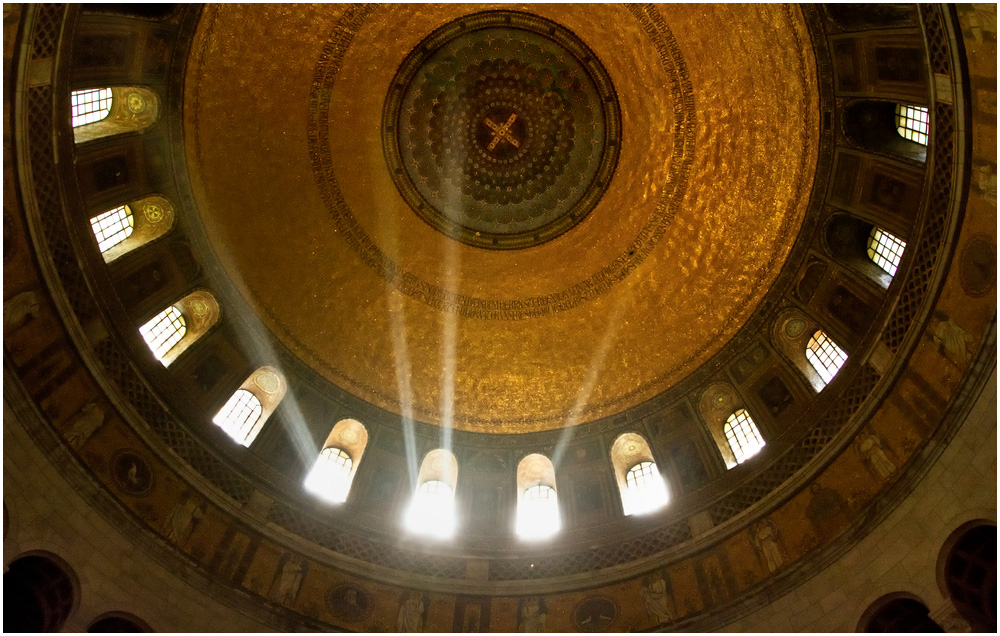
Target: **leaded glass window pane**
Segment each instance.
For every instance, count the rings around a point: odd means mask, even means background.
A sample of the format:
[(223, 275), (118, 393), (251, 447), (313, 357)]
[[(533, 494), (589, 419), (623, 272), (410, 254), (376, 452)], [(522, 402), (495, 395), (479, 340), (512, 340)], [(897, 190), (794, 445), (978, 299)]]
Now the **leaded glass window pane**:
[(760, 451), (765, 445), (763, 438), (748, 411), (741, 409), (731, 414), (724, 426), (724, 433), (737, 462), (742, 463)]
[(233, 439), (244, 446), (249, 447), (259, 431), (258, 421), (260, 421), (263, 409), (259, 399), (252, 393), (243, 389), (238, 389), (213, 419), (214, 423), (219, 426)]
[(162, 362), (168, 351), (182, 339), (186, 331), (186, 322), (184, 316), (176, 306), (171, 306), (154, 317), (138, 329), (140, 333), (152, 351), (155, 357)]
[(353, 461), (350, 456), (345, 450), (334, 447), (328, 447), (323, 450), (317, 460), (305, 481), (305, 488), (324, 499), (333, 502), (342, 502), (346, 500), (350, 486)]
[(904, 138), (926, 146), (928, 141), (929, 125), (929, 113), (927, 108), (907, 105), (896, 104), (896, 124), (898, 134)]
[(112, 90), (108, 88), (77, 90), (71, 93), (72, 126), (76, 127), (102, 120), (108, 116), (111, 110), (112, 102)]
[(807, 344), (806, 357), (823, 380), (824, 386), (829, 383), (847, 360), (847, 354), (820, 329), (813, 336)]
[(906, 244), (895, 236), (874, 226), (869, 237), (867, 252), (870, 259), (877, 265), (891, 275), (895, 275)]
[(94, 217), (90, 220), (99, 248), (102, 253), (125, 240), (131, 235), (134, 229), (134, 218), (128, 205), (123, 205)]

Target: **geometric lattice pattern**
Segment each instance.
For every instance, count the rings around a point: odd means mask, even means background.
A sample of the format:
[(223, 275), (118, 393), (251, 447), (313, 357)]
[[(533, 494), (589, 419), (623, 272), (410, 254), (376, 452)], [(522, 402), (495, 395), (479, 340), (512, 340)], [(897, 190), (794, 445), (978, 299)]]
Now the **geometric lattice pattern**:
[(105, 252), (112, 247), (123, 241), (131, 235), (134, 229), (134, 218), (128, 206), (124, 205), (91, 218), (90, 222), (101, 252)]
[(895, 275), (902, 255), (907, 244), (895, 236), (877, 227), (873, 227), (869, 237), (867, 251), (869, 258), (878, 266), (891, 275)]
[(111, 110), (112, 102), (112, 92), (110, 88), (73, 91), (71, 95), (72, 126), (76, 127), (102, 120), (107, 117)]
[(823, 380), (824, 386), (829, 383), (847, 360), (847, 355), (824, 331), (818, 330), (808, 342), (806, 350), (806, 357)]
[(336, 503), (346, 501), (350, 487), (353, 461), (345, 450), (334, 447), (328, 447), (322, 451), (304, 483), (305, 488), (323, 499)]
[(164, 357), (171, 348), (182, 339), (186, 331), (186, 322), (184, 316), (175, 306), (171, 306), (154, 317), (138, 329), (140, 333), (152, 351), (155, 357), (162, 362)]
[(724, 433), (738, 464), (743, 462), (759, 452), (766, 445), (755, 423), (746, 409), (740, 409), (730, 415), (724, 426)]
[(926, 146), (928, 141), (929, 123), (929, 113), (927, 107), (922, 107), (896, 104), (896, 128), (899, 135), (906, 139)]
[(246, 447), (251, 444), (259, 432), (262, 425), (260, 421), (263, 409), (259, 399), (252, 393), (243, 389), (238, 389), (213, 419), (213, 423), (221, 427), (232, 439)]

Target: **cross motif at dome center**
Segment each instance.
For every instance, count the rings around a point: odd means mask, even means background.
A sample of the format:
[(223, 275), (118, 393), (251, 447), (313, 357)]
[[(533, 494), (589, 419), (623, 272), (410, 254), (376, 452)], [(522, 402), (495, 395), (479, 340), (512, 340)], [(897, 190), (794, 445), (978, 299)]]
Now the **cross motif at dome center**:
[(501, 141), (506, 141), (516, 148), (519, 148), (520, 142), (510, 133), (510, 128), (517, 119), (517, 113), (512, 113), (506, 122), (501, 125), (496, 124), (491, 118), (487, 117), (482, 122), (493, 131), (493, 136), (491, 141), (486, 149), (492, 152)]

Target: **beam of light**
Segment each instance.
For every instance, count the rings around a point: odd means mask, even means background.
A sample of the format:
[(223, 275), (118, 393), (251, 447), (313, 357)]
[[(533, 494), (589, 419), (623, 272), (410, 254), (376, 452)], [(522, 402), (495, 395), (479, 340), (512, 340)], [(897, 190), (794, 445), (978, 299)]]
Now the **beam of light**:
[[(231, 307), (232, 312), (243, 317), (242, 324), (246, 327), (235, 329), (237, 337), (244, 351), (253, 352), (253, 358), (273, 367), (287, 379), (287, 375), (278, 365), (279, 357), (271, 344), (273, 336), (257, 317), (260, 313), (259, 308), (249, 300), (255, 297), (240, 274), (240, 270), (231, 254), (225, 247), (225, 241), (214, 241), (210, 251), (215, 252), (218, 260), (222, 266), (221, 270), (230, 273), (228, 279), (238, 293), (218, 298), (220, 307)], [(308, 427), (290, 383), (285, 394), (276, 409), (281, 408), (288, 436), (302, 466), (312, 466), (318, 456), (320, 449)], [(210, 287), (215, 290), (226, 290), (227, 286), (215, 284)], [(203, 209), (202, 218), (212, 218), (211, 211)]]
[(605, 359), (618, 332), (625, 310), (626, 300), (621, 300), (616, 303), (606, 325), (600, 341), (594, 352), (586, 377), (580, 387), (573, 405), (568, 414), (563, 426), (562, 432), (553, 452), (552, 462), (557, 470), (568, 445), (575, 432), (575, 427), (580, 421), (584, 409), (587, 405), (603, 366)]
[(406, 336), (405, 315), (401, 295), (387, 287), (387, 303), (389, 311), (397, 387), (406, 456), (411, 489), (416, 489), (418, 474), (418, 462), (412, 410), (412, 391), (410, 377), (410, 366)]

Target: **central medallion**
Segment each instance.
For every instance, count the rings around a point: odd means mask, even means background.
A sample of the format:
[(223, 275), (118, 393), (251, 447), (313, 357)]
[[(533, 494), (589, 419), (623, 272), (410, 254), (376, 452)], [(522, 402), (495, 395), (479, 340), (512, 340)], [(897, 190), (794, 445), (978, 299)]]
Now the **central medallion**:
[(450, 237), (476, 247), (507, 250), (530, 247), (554, 239), (580, 222), (595, 206), (610, 183), (617, 162), (621, 132), (620, 108), (609, 76), (595, 56), (572, 32), (544, 18), (512, 11), (490, 11), (467, 16), (437, 29), (411, 52), (398, 69), (383, 109), (383, 147), (391, 176), (405, 200), (425, 222)]

